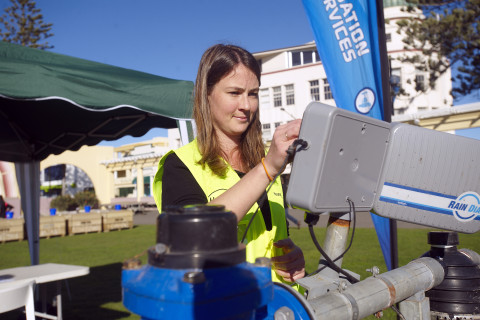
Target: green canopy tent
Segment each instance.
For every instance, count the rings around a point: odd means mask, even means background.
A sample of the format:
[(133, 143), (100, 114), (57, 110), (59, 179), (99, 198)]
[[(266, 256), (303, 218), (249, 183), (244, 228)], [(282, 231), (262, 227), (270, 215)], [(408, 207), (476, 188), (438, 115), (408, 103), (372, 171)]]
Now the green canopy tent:
[(30, 48), (4, 42), (0, 42), (0, 160), (14, 162), (21, 196), (21, 202), (25, 217), (32, 265), (39, 263), (39, 162), (51, 154), (59, 154), (66, 150), (77, 150), (84, 145), (95, 145), (104, 140), (115, 140), (125, 135), (142, 136), (152, 128), (168, 128), (181, 127), (182, 141), (188, 141), (187, 130), (191, 118), (193, 82), (175, 80), (149, 74)]

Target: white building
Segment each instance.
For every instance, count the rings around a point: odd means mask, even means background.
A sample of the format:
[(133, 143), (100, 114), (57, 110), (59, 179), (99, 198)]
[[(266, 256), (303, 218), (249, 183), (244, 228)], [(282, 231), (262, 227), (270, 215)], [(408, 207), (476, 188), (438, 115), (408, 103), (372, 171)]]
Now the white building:
[[(254, 53), (255, 58), (259, 61), (262, 70), (261, 85), (259, 96), (260, 112), (260, 118), (263, 128), (263, 136), (265, 141), (271, 140), (275, 128), (280, 125), (296, 118), (301, 118), (306, 107), (311, 101), (319, 101), (331, 105), (335, 105), (323, 65), (316, 50), (315, 41), (303, 45)], [(451, 107), (453, 101), (450, 94), (451, 88), (450, 71), (443, 75), (438, 81), (435, 90), (430, 90), (424, 93), (418, 93), (414, 90), (416, 82), (427, 81), (428, 74), (415, 70), (414, 66), (392, 60), (392, 75), (396, 77), (406, 92), (405, 96), (397, 96), (394, 102), (394, 115), (409, 114)], [(404, 1), (394, 0), (384, 0), (386, 27), (387, 50), (390, 57), (394, 58), (404, 54), (410, 54), (403, 49), (402, 35), (398, 34), (396, 22), (410, 14), (401, 10)]]
[(418, 52), (408, 52), (404, 50), (404, 45), (402, 41), (404, 34), (397, 34), (397, 22), (402, 19), (411, 17), (422, 18), (422, 13), (413, 14), (402, 10), (402, 6), (403, 0), (384, 0), (384, 17), (387, 22), (385, 30), (387, 41), (387, 48), (388, 54), (391, 59), (391, 70), (392, 78), (400, 82), (402, 88), (406, 91), (406, 95), (397, 96), (394, 102), (394, 115), (407, 114), (435, 110), (453, 106), (453, 98), (450, 93), (452, 89), (451, 74), (451, 69), (448, 70), (437, 80), (435, 90), (428, 89), (425, 93), (415, 91), (415, 86), (427, 86), (428, 82), (428, 73), (423, 71), (417, 70), (413, 65), (399, 62), (396, 58), (406, 55), (411, 55), (418, 54)]

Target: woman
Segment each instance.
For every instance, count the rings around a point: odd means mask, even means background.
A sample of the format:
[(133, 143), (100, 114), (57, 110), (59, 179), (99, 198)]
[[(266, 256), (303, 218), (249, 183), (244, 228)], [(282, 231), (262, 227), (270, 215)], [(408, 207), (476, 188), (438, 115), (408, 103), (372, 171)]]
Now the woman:
[(299, 136), (300, 120), (290, 122), (277, 128), (267, 155), (262, 141), (258, 95), (260, 83), (260, 71), (257, 61), (248, 51), (236, 46), (219, 44), (208, 49), (202, 56), (195, 85), (194, 108), (194, 117), (197, 127), (197, 138), (189, 144), (165, 155), (160, 161), (154, 184), (154, 192), (155, 200), (160, 211), (164, 211), (168, 205), (181, 205), (205, 203), (222, 205), (236, 215), (239, 226), (238, 236), (241, 240), (251, 218), (260, 204), (260, 209), (254, 218), (246, 236), (247, 261), (254, 262), (256, 257), (268, 257), (272, 259), (273, 267), (272, 277), (274, 281), (282, 281), (293, 282), (305, 275), (305, 263), (302, 251), (288, 238), (282, 190), (280, 179), (274, 181), (267, 199), (261, 203), (257, 203), (265, 192), (273, 177), (282, 172), (289, 145)]

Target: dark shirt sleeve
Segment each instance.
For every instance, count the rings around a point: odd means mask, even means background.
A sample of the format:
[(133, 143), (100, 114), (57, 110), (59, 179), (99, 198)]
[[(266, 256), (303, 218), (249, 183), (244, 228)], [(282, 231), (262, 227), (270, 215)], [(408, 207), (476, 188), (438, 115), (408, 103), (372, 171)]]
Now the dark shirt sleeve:
[[(162, 211), (165, 211), (168, 206), (173, 205), (178, 205), (182, 206), (196, 204), (204, 204), (208, 203), (207, 197), (200, 186), (184, 163), (180, 160), (176, 154), (174, 153), (168, 155), (164, 163), (164, 171), (162, 179)], [(265, 200), (260, 205), (267, 231), (268, 230), (272, 230), (272, 225), (271, 213), (267, 197)], [(237, 172), (241, 179), (244, 175), (244, 173)], [(288, 232), (288, 222), (287, 220), (287, 234)]]
[(168, 155), (164, 163), (164, 171), (162, 181), (162, 211), (165, 211), (166, 208), (171, 205), (181, 205), (204, 204), (208, 202), (205, 194), (189, 170), (174, 152), (173, 154)]

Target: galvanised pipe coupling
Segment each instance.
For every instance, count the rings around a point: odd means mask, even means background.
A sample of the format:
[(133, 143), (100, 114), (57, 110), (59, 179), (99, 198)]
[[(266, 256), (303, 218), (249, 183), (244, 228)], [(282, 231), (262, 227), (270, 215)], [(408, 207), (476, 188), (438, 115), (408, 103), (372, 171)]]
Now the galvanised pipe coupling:
[(342, 292), (337, 292), (325, 295), (309, 301), (310, 304), (315, 311), (315, 319), (360, 319), (391, 306), (419, 292), (428, 290), (436, 286), (442, 282), (444, 278), (444, 268), (441, 263), (434, 259), (423, 257), (415, 260), (402, 267), (368, 278), (362, 281), (346, 287)]

